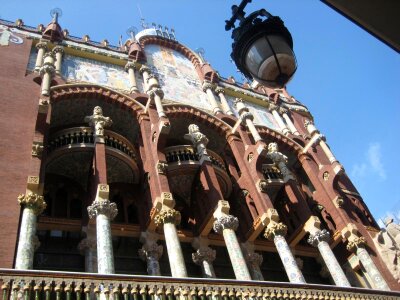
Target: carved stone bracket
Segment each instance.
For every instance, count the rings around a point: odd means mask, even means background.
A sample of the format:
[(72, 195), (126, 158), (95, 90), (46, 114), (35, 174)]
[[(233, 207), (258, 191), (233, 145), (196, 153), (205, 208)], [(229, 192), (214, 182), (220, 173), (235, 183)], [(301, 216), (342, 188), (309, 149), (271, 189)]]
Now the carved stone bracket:
[(220, 234), (222, 233), (224, 229), (231, 229), (235, 231), (238, 228), (239, 222), (238, 218), (234, 216), (230, 215), (222, 215), (216, 219), (213, 225), (213, 228), (215, 232)]
[(36, 215), (40, 214), (46, 209), (47, 205), (44, 200), (44, 197), (35, 193), (30, 192), (26, 194), (20, 194), (18, 197), (18, 202), (21, 206), (31, 208)]
[(118, 212), (117, 206), (116, 204), (105, 199), (100, 199), (102, 200), (96, 200), (89, 206), (87, 208), (89, 216), (91, 219), (96, 217), (97, 215), (102, 214), (107, 216), (110, 220), (110, 221), (114, 219), (116, 216)]

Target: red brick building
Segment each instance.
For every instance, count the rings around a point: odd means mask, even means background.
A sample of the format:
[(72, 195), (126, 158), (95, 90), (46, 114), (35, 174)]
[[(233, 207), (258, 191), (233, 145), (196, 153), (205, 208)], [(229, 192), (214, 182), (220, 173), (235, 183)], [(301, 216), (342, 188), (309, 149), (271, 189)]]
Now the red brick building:
[(358, 193), (315, 125), (309, 109), (283, 89), (271, 89), (256, 85), (241, 85), (222, 77), (199, 55), (176, 40), (174, 33), (160, 27), (144, 29), (120, 47), (112, 46), (105, 40), (98, 44), (85, 35), (82, 39), (71, 36), (55, 20), (47, 26), (28, 27), (20, 19), (16, 23), (0, 21), (0, 93), (2, 134), (0, 174), (3, 182), (1, 188), (0, 233), (5, 238), (0, 246), (0, 277), (3, 282), (3, 300), (10, 296), (79, 298), (90, 294), (132, 297), (195, 297), (268, 298), (325, 297), (395, 298), (396, 294), (388, 290), (399, 290), (396, 261), (387, 265), (389, 255), (377, 238), (383, 234)]

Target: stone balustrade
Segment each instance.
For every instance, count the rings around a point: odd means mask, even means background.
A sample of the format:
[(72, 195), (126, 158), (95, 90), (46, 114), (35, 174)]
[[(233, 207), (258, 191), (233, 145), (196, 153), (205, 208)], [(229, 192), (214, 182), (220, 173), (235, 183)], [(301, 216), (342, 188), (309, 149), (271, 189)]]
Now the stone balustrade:
[[(50, 137), (48, 144), (48, 151), (49, 153), (59, 148), (66, 146), (78, 145), (83, 144), (94, 144), (95, 141), (93, 129), (89, 127), (75, 127), (62, 130), (57, 132)], [(114, 132), (109, 130), (104, 130), (104, 141), (106, 146), (116, 149), (124, 153), (136, 161), (137, 157), (137, 154), (133, 146), (127, 139), (120, 135)]]
[[(180, 145), (178, 146), (174, 146), (165, 148), (166, 159), (168, 163), (177, 163), (187, 161), (199, 162), (200, 158), (194, 148), (190, 145)], [(207, 148), (207, 152), (210, 157), (211, 161), (214, 166), (226, 171), (226, 168), (223, 159), (217, 154)]]
[(2, 284), (2, 300), (32, 299), (39, 300), (44, 299), (48, 300), (59, 299), (71, 300), (98, 299), (131, 300), (161, 299), (176, 300), (205, 300), (209, 299), (222, 300), (268, 300), (272, 299), (287, 300), (296, 299), (303, 300), (338, 300), (342, 299), (367, 300), (394, 300), (400, 297), (398, 292), (322, 285), (294, 284), (278, 282), (253, 281), (189, 278), (178, 278), (155, 276), (107, 275), (51, 271), (0, 269), (0, 280)]

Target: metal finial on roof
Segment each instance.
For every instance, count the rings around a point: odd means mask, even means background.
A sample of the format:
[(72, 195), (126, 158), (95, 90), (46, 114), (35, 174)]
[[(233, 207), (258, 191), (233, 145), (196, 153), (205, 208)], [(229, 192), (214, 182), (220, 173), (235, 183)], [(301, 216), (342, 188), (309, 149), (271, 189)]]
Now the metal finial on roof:
[(136, 27), (132, 26), (128, 28), (126, 32), (128, 36), (130, 36), (132, 42), (134, 42), (136, 40), (135, 37), (136, 33), (138, 32)]
[(59, 8), (53, 8), (50, 12), (50, 16), (53, 17), (53, 22), (58, 22), (58, 18), (62, 16), (62, 10)]

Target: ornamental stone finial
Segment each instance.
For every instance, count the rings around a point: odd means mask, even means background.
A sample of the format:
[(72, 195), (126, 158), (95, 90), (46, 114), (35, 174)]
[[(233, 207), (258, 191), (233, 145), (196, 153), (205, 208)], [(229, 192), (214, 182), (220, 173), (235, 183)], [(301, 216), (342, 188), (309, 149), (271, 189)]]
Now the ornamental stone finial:
[(106, 199), (97, 200), (97, 198), (91, 205), (87, 207), (88, 212), (89, 216), (91, 219), (96, 217), (97, 215), (102, 214), (107, 216), (110, 220), (110, 221), (114, 219), (117, 215), (118, 211), (116, 204)]
[(206, 149), (206, 147), (209, 141), (207, 137), (202, 133), (200, 132), (199, 127), (195, 124), (190, 124), (188, 128), (189, 133), (185, 134), (184, 138), (192, 143), (196, 149), (198, 154), (201, 158), (205, 155), (208, 155)]
[(93, 111), (93, 115), (91, 116), (86, 116), (84, 120), (84, 121), (89, 123), (90, 126), (94, 127), (96, 137), (103, 137), (104, 135), (104, 128), (112, 125), (112, 120), (108, 117), (103, 116), (103, 112), (101, 107), (100, 106), (96, 106)]
[(273, 240), (275, 236), (285, 236), (287, 232), (287, 226), (284, 224), (280, 222), (279, 223), (274, 221), (273, 221), (269, 223), (265, 231), (264, 236), (266, 238), (269, 240)]
[(230, 215), (222, 215), (216, 219), (213, 225), (213, 228), (215, 232), (220, 234), (222, 233), (224, 229), (231, 229), (235, 231), (238, 228), (239, 222), (237, 217)]
[(209, 247), (201, 247), (201, 248), (196, 251), (197, 252), (192, 253), (192, 259), (194, 263), (198, 265), (202, 265), (204, 261), (211, 263), (215, 260), (216, 256), (216, 251), (214, 250)]
[(278, 147), (277, 143), (273, 142), (274, 143), (269, 143), (267, 157), (270, 158), (279, 169), (283, 177), (283, 179), (285, 183), (289, 181), (290, 180), (294, 180), (294, 178), (291, 172), (288, 168), (286, 164), (287, 164), (288, 160), (287, 156), (278, 151)]
[(179, 211), (177, 211), (174, 209), (169, 208), (169, 209), (162, 210), (155, 218), (154, 221), (157, 226), (160, 226), (166, 223), (171, 223), (177, 225), (179, 225), (181, 220), (181, 215)]
[(323, 242), (328, 242), (330, 238), (330, 233), (325, 229), (317, 231), (313, 234), (310, 234), (310, 235), (307, 241), (309, 244), (315, 247), (317, 247), (320, 242), (325, 241)]
[(35, 193), (30, 192), (26, 194), (20, 194), (18, 197), (18, 202), (21, 206), (26, 207), (32, 209), (35, 214), (35, 215), (39, 215), (46, 209), (47, 205), (44, 200), (44, 197)]

